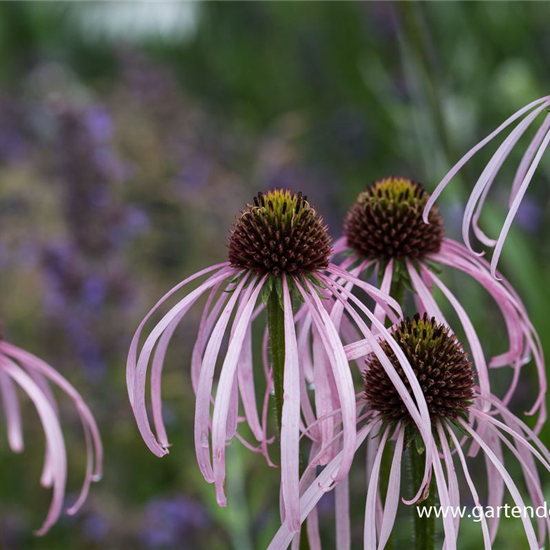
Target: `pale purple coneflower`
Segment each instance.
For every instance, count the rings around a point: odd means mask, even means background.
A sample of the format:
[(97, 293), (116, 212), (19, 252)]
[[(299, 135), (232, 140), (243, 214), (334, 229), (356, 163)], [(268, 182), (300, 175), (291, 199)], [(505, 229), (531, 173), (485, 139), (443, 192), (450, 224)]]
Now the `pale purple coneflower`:
[(0, 392), (6, 419), (9, 446), (13, 452), (21, 453), (24, 449), (23, 429), (19, 398), (19, 390), (26, 394), (35, 407), (45, 435), (46, 447), (44, 463), (41, 478), (42, 486), (53, 489), (52, 501), (46, 518), (41, 528), (36, 531), (36, 535), (44, 535), (58, 519), (63, 509), (67, 476), (67, 451), (59, 417), (60, 413), (52, 387), (61, 390), (73, 403), (79, 415), (82, 425), (86, 447), (87, 461), (84, 481), (76, 501), (65, 511), (70, 515), (76, 514), (86, 500), (92, 482), (99, 481), (102, 475), (103, 450), (98, 428), (91, 412), (83, 399), (73, 386), (63, 376), (47, 363), (30, 353), (7, 342), (2, 338), (0, 342)]
[(550, 96), (545, 96), (530, 103), (505, 120), (500, 126), (464, 155), (460, 161), (451, 169), (439, 184), (426, 205), (424, 213), (424, 221), (429, 222), (429, 213), (438, 197), (452, 179), (475, 154), (513, 123), (524, 117), (509, 134), (491, 158), (478, 179), (470, 195), (464, 214), (462, 227), (463, 239), (469, 250), (473, 251), (470, 239), (470, 228), (481, 243), (489, 247), (494, 247), (491, 263), (492, 276), (497, 276), (497, 265), (509, 231), (529, 185), (550, 141), (550, 112), (545, 118), (526, 150), (515, 174), (509, 199), (509, 210), (497, 240), (488, 237), (479, 226), (480, 215), (491, 187), (502, 166), (519, 140), (540, 114), (550, 109)]
[[(167, 347), (177, 326), (200, 296), (208, 294), (191, 360), (191, 379), (196, 396), (194, 434), (198, 465), (206, 481), (215, 484), (218, 505), (225, 506), (225, 456), (227, 443), (235, 437), (248, 447), (264, 454), (269, 462), (268, 407), (270, 392), (274, 393), (280, 430), (281, 486), (281, 512), (295, 531), (300, 529), (299, 492), (300, 431), (316, 440), (315, 428), (309, 433), (307, 426), (315, 421), (307, 389), (309, 383), (313, 384), (316, 399), (322, 393), (322, 414), (342, 422), (342, 461), (332, 477), (337, 481), (345, 477), (352, 462), (356, 443), (356, 394), (347, 356), (354, 351), (343, 346), (338, 327), (329, 313), (328, 302), (340, 294), (334, 286), (325, 286), (320, 280), (325, 274), (353, 284), (376, 302), (394, 323), (402, 315), (398, 303), (375, 287), (356, 278), (328, 262), (331, 252), (330, 237), (321, 217), (302, 195), (280, 189), (259, 194), (237, 218), (229, 238), (229, 261), (212, 266), (184, 280), (161, 299), (140, 324), (131, 344), (127, 366), (127, 382), (130, 400), (143, 439), (152, 452), (160, 457), (167, 453), (169, 445), (161, 410), (161, 376)], [(428, 409), (413, 372), (388, 332), (360, 302), (355, 306), (348, 300), (347, 307), (356, 318), (356, 326), (384, 358), (379, 344), (358, 312), (362, 310), (378, 324), (379, 337), (388, 339), (397, 349), (404, 370), (411, 379), (412, 398), (389, 360), (384, 362), (422, 435), (429, 443), (432, 439)], [(252, 323), (264, 310), (264, 371), (264, 395), (262, 411), (258, 411), (252, 348)], [(140, 348), (140, 337), (146, 323), (157, 309), (176, 292), (202, 276), (208, 278), (175, 305), (152, 330)], [(151, 361), (151, 404), (154, 432), (150, 425), (146, 400), (147, 372)], [(309, 329), (316, 334), (314, 354), (324, 359), (313, 366), (307, 336)], [(246, 422), (258, 444), (250, 444), (238, 430), (239, 422)], [(215, 396), (213, 392), (216, 366), (221, 363)], [(427, 467), (419, 494), (429, 481), (429, 471)], [(221, 351), (224, 340), (228, 351)], [(268, 336), (271, 357), (268, 361)]]
[[(391, 177), (376, 182), (365, 190), (348, 212), (344, 225), (344, 236), (335, 243), (334, 253), (345, 255), (340, 265), (358, 278), (373, 267), (380, 277), (380, 289), (402, 302), (403, 296), (397, 296), (406, 288), (410, 289), (415, 299), (417, 312), (425, 312), (448, 325), (434, 294), (434, 289), (438, 289), (457, 315), (467, 340), (479, 379), (480, 393), (487, 400), (491, 394), (489, 369), (511, 365), (515, 371), (508, 390), (502, 398), (507, 406), (516, 391), (521, 368), (534, 358), (539, 384), (539, 390), (534, 404), (526, 414), (533, 415), (538, 412), (537, 433), (546, 419), (545, 398), (547, 387), (544, 357), (540, 340), (518, 295), (505, 279), (497, 280), (492, 276), (487, 261), (472, 253), (460, 243), (444, 237), (443, 220), (437, 208), (433, 207), (429, 214), (429, 224), (424, 223), (422, 214), (430, 196), (420, 184), (404, 178)], [(440, 270), (444, 267), (463, 273), (479, 283), (494, 300), (501, 313), (506, 329), (508, 350), (487, 360), (475, 327), (463, 305), (440, 277)], [(384, 312), (377, 307), (380, 320), (385, 318)], [(484, 408), (490, 407), (485, 400)]]
[[(481, 407), (482, 396), (475, 382), (475, 371), (466, 351), (448, 327), (427, 316), (417, 316), (392, 327), (392, 333), (416, 373), (430, 410), (434, 439), (432, 443), (431, 465), (434, 473), (430, 493), (424, 502), (416, 502), (417, 506), (441, 506), (448, 509), (442, 517), (445, 550), (456, 550), (460, 521), (458, 510), (462, 506), (457, 469), (461, 469), (474, 505), (481, 508), (481, 492), (474, 481), (467, 460), (481, 452), (484, 456), (488, 489), (485, 503), (493, 509), (492, 518), (481, 515), (480, 520), (485, 550), (492, 550), (499, 525), (497, 507), (502, 505), (506, 487), (518, 509), (527, 511), (521, 519), (530, 550), (539, 550), (545, 543), (550, 532), (549, 518), (539, 518), (535, 529), (515, 477), (506, 467), (505, 457), (508, 452), (518, 461), (533, 509), (545, 505), (541, 482), (536, 463), (537, 459), (550, 473), (550, 453), (532, 430), (512, 414), (498, 397), (487, 396), (488, 410)], [(365, 440), (376, 440), (377, 445), (368, 477), (364, 527), (364, 550), (383, 550), (392, 536), (400, 500), (412, 504), (403, 498), (402, 480), (405, 463), (410, 464), (413, 480), (419, 478), (425, 450), (403, 402), (377, 356), (373, 354), (366, 359), (364, 396), (358, 402), (357, 452)], [(321, 473), (315, 471), (313, 458), (303, 474), (300, 483), (300, 499), (301, 521), (306, 520), (310, 550), (320, 550), (321, 546), (316, 506), (324, 494), (339, 485), (334, 483), (333, 474), (339, 467), (343, 456), (340, 452), (329, 462)], [(348, 550), (351, 546), (349, 503), (336, 508), (337, 550)], [(300, 540), (285, 520), (267, 550), (299, 549)], [(433, 526), (422, 533), (423, 523), (416, 525), (416, 538), (413, 547), (419, 550), (430, 550), (434, 547)], [(391, 449), (391, 465), (386, 475), (387, 491), (382, 495), (382, 456)], [(385, 342), (381, 345), (399, 373), (403, 375), (392, 349)], [(311, 453), (319, 456), (325, 451), (314, 444)], [(434, 510), (430, 521), (435, 521)]]

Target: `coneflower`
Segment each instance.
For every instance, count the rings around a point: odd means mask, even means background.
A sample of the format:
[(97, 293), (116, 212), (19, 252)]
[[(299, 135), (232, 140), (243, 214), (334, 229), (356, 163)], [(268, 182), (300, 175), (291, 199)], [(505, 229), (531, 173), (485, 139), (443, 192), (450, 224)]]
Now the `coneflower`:
[[(391, 177), (376, 182), (359, 195), (356, 203), (350, 208), (344, 223), (344, 236), (334, 244), (335, 253), (346, 255), (340, 265), (357, 278), (374, 269), (379, 273), (380, 289), (402, 302), (405, 288), (411, 289), (416, 302), (416, 310), (433, 316), (440, 322), (447, 322), (433, 294), (434, 287), (439, 289), (456, 314), (467, 338), (479, 379), (480, 392), (486, 400), (491, 394), (488, 369), (511, 365), (514, 369), (514, 376), (510, 387), (503, 399), (507, 405), (516, 390), (520, 369), (534, 357), (539, 380), (538, 396), (528, 414), (539, 414), (536, 432), (540, 429), (546, 417), (545, 395), (547, 389), (544, 358), (539, 338), (520, 299), (506, 279), (499, 281), (492, 277), (488, 263), (457, 242), (444, 237), (443, 219), (435, 205), (429, 212), (428, 223), (424, 223), (422, 216), (430, 197), (420, 184), (405, 178)], [(440, 277), (440, 269), (444, 266), (462, 272), (481, 284), (493, 299), (500, 310), (507, 329), (508, 351), (486, 360), (477, 332), (464, 307)], [(377, 307), (377, 314), (382, 321), (385, 317), (384, 312)]]
[[(550, 453), (533, 431), (517, 418), (496, 397), (488, 397), (489, 410), (484, 411), (480, 404), (484, 399), (475, 383), (475, 371), (461, 342), (450, 331), (448, 327), (427, 316), (417, 315), (412, 319), (407, 319), (392, 328), (392, 333), (413, 369), (421, 386), (430, 410), (434, 438), (431, 459), (434, 477), (427, 499), (416, 506), (433, 506), (437, 504), (457, 510), (461, 507), (457, 469), (458, 464), (462, 470), (474, 505), (480, 507), (480, 493), (470, 474), (467, 457), (481, 452), (485, 458), (488, 493), (487, 503), (495, 510), (502, 505), (505, 486), (519, 510), (525, 510), (525, 501), (517, 484), (505, 464), (505, 451), (514, 456), (519, 463), (533, 507), (543, 506), (544, 500), (536, 459), (550, 472)], [(418, 480), (422, 474), (422, 464), (426, 451), (419, 441), (418, 432), (378, 357), (373, 355), (367, 357), (365, 367), (365, 392), (359, 403), (357, 450), (368, 437), (377, 439), (378, 446), (367, 483), (364, 531), (364, 550), (384, 550), (393, 530), (400, 500), (404, 501), (401, 480), (405, 462), (410, 464), (413, 479)], [(340, 452), (318, 476), (310, 464), (301, 478), (301, 520), (316, 518), (316, 505), (325, 493), (335, 487), (332, 477), (343, 459)], [(435, 516), (421, 518), (415, 509), (415, 550), (430, 550), (434, 548)], [(539, 550), (545, 543), (550, 532), (548, 519), (538, 521), (538, 537), (527, 514), (521, 514), (529, 550)], [(460, 516), (448, 511), (442, 515), (445, 550), (456, 550)], [(296, 537), (285, 520), (267, 550), (285, 550)], [(498, 531), (498, 517), (489, 521), (482, 515), (480, 519), (485, 550), (491, 549)], [(392, 447), (392, 460), (387, 479), (386, 495), (381, 494), (383, 475), (381, 471), (382, 456)], [(321, 545), (316, 521), (308, 521), (308, 536), (311, 550), (320, 549)], [(383, 348), (405, 384), (409, 383), (404, 377), (393, 351), (383, 343)], [(349, 533), (337, 545), (337, 550), (349, 550), (350, 542)], [(349, 523), (349, 504), (347, 517), (338, 517), (338, 523)], [(322, 454), (323, 448), (314, 448), (313, 453)], [(467, 453), (463, 450), (468, 442), (470, 447)], [(383, 507), (378, 501), (385, 499)]]
[[(158, 456), (166, 455), (169, 445), (161, 414), (161, 376), (167, 346), (176, 328), (193, 304), (204, 294), (208, 294), (191, 360), (191, 378), (196, 395), (194, 437), (198, 465), (206, 481), (215, 484), (218, 504), (225, 506), (225, 454), (227, 442), (236, 437), (250, 448), (263, 453), (268, 460), (267, 410), (270, 391), (274, 391), (280, 435), (282, 511), (294, 530), (300, 529), (298, 502), (300, 435), (315, 420), (307, 389), (308, 384), (313, 384), (318, 415), (343, 424), (342, 461), (333, 477), (337, 481), (346, 476), (352, 461), (356, 443), (356, 395), (348, 359), (354, 352), (353, 346), (344, 347), (340, 337), (340, 323), (334, 317), (341, 305), (335, 301), (342, 291), (322, 282), (325, 278), (335, 277), (358, 288), (375, 301), (394, 323), (402, 315), (399, 304), (386, 294), (330, 263), (331, 241), (321, 217), (304, 196), (286, 190), (275, 190), (259, 194), (237, 218), (229, 238), (229, 261), (212, 266), (186, 279), (162, 298), (141, 323), (132, 341), (127, 364), (127, 382), (130, 399), (142, 437), (152, 452)], [(356, 327), (379, 354), (423, 437), (431, 441), (429, 413), (419, 385), (410, 366), (384, 326), (361, 302), (346, 301)], [(256, 318), (261, 318), (267, 331), (264, 338), (265, 390), (262, 412), (257, 412), (251, 340), (252, 325)], [(208, 278), (175, 305), (152, 330), (139, 350), (141, 332), (151, 315), (177, 291), (203, 275)], [(413, 391), (412, 398), (363, 319), (362, 314), (371, 317), (378, 335), (395, 347)], [(146, 404), (147, 369), (151, 361), (151, 401), (155, 433), (151, 430)], [(238, 423), (245, 420), (259, 445), (255, 447), (238, 434)], [(315, 336), (312, 361), (307, 335), (311, 329)], [(213, 390), (217, 361), (221, 363), (215, 396)], [(327, 450), (320, 463), (326, 463), (336, 451)], [(318, 440), (320, 428), (315, 425), (309, 435)], [(420, 492), (428, 482), (429, 471), (426, 467)], [(222, 342), (227, 340), (227, 352), (221, 353)], [(244, 417), (239, 416), (239, 394)], [(270, 357), (268, 362), (267, 333), (269, 337)]]
[(59, 372), (38, 357), (7, 342), (0, 336), (0, 391), (6, 419), (9, 446), (13, 452), (19, 453), (24, 450), (23, 430), (19, 400), (19, 390), (23, 391), (34, 404), (43, 429), (46, 441), (46, 450), (41, 479), (42, 486), (53, 489), (52, 501), (45, 521), (36, 534), (41, 535), (45, 534), (57, 520), (62, 512), (65, 496), (67, 473), (67, 451), (59, 417), (60, 413), (51, 386), (59, 388), (74, 404), (81, 420), (86, 443), (87, 465), (83, 485), (75, 503), (66, 510), (68, 514), (75, 514), (81, 507), (86, 499), (91, 483), (100, 479), (102, 474), (102, 444), (96, 423), (88, 407), (78, 392)]
[(462, 229), (463, 237), (468, 248), (471, 252), (470, 228), (481, 243), (494, 249), (491, 264), (492, 276), (497, 276), (497, 267), (507, 236), (524, 196), (544, 153), (550, 142), (550, 114), (546, 115), (543, 122), (530, 142), (516, 171), (511, 190), (509, 201), (509, 210), (497, 240), (489, 238), (479, 226), (480, 215), (491, 187), (503, 164), (519, 140), (540, 114), (550, 109), (550, 96), (545, 96), (530, 103), (505, 120), (500, 126), (464, 155), (460, 160), (447, 174), (439, 184), (425, 207), (424, 218), (427, 223), (429, 217), (429, 213), (438, 197), (453, 178), (475, 154), (512, 124), (524, 117), (509, 134), (493, 155), (481, 174), (474, 187), (470, 196), (464, 213)]

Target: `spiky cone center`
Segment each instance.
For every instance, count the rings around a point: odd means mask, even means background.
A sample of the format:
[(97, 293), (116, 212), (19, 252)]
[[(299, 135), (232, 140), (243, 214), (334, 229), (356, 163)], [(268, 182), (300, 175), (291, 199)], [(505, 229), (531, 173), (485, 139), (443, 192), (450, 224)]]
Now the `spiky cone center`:
[(228, 244), (230, 265), (259, 273), (277, 276), (283, 273), (298, 275), (309, 273), (327, 268), (332, 250), (327, 226), (323, 224), (323, 219), (302, 194), (279, 189), (258, 194), (254, 199), (237, 218), (230, 235)]
[(347, 239), (348, 246), (365, 258), (386, 261), (393, 259), (420, 259), (430, 253), (435, 253), (439, 251), (444, 234), (443, 221), (438, 209), (434, 206), (431, 210), (428, 225), (423, 220), (423, 211), (430, 196), (420, 184), (404, 178), (390, 177), (376, 182), (360, 194), (356, 202), (349, 210), (344, 222), (344, 233)]
[[(421, 317), (417, 314), (413, 319), (407, 319), (392, 329), (392, 335), (405, 354), (417, 378), (427, 403), (432, 420), (443, 419), (455, 420), (468, 411), (474, 399), (474, 372), (467, 353), (455, 335), (450, 333), (447, 327), (426, 316)], [(364, 375), (366, 400), (372, 409), (379, 412), (386, 421), (393, 422), (402, 421), (408, 423), (411, 419), (410, 415), (395, 387), (375, 354), (371, 354), (367, 359)], [(388, 342), (384, 341), (381, 346), (395, 368), (410, 394), (413, 396), (410, 383)]]

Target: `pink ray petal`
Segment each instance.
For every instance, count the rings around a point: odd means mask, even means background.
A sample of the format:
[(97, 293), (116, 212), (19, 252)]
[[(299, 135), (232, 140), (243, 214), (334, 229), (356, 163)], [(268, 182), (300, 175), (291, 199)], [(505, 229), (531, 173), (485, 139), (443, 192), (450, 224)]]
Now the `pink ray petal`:
[(384, 506), (383, 515), (378, 544), (378, 550), (384, 550), (392, 532), (396, 519), (401, 490), (401, 480), (402, 458), (404, 447), (404, 438), (405, 430), (400, 425), (397, 432), (397, 438), (393, 457), (390, 472), (386, 497)]
[(11, 450), (16, 453), (22, 452), (24, 448), (20, 406), (16, 388), (14, 383), (8, 375), (0, 371), (0, 389), (6, 420), (9, 446)]
[(499, 147), (487, 165), (476, 183), (467, 203), (464, 214), (463, 220), (462, 233), (464, 242), (469, 250), (472, 250), (469, 235), (469, 230), (477, 203), (480, 201), (480, 209), (483, 205), (483, 201), (486, 196), (484, 190), (489, 188), (501, 166), (515, 144), (528, 127), (539, 114), (547, 107), (547, 103), (543, 103), (521, 121)]
[[(462, 426), (479, 445), (483, 450), (488, 459), (491, 461), (502, 477), (516, 505), (521, 509), (525, 509), (525, 504), (518, 489), (511, 476), (508, 472), (503, 464), (492, 451), (490, 447), (463, 419), (459, 419), (459, 422)], [(521, 519), (525, 529), (525, 533), (528, 541), (530, 550), (539, 550), (539, 546), (537, 542), (537, 538), (532, 525), (528, 518), (522, 514)]]
[(283, 276), (284, 335), (285, 340), (285, 352), (283, 390), (283, 402), (281, 426), (281, 467), (282, 489), (285, 511), (285, 516), (291, 530), (296, 532), (300, 530), (299, 489), (299, 464), (300, 460), (299, 437), (300, 402), (300, 377), (298, 352), (291, 300), (287, 277)]
[(58, 519), (62, 510), (65, 491), (67, 472), (67, 458), (64, 440), (59, 421), (49, 402), (29, 375), (24, 372), (21, 368), (8, 358), (0, 356), (0, 365), (3, 372), (19, 385), (32, 401), (36, 408), (49, 446), (52, 452), (53, 492), (51, 504), (46, 518), (41, 528), (35, 533), (39, 536), (44, 535)]
[(344, 429), (343, 444), (343, 459), (335, 481), (339, 481), (348, 473), (352, 461), (356, 435), (356, 424), (355, 393), (350, 370), (343, 347), (333, 323), (311, 283), (305, 281), (309, 294), (298, 284), (298, 288), (304, 299), (305, 303), (309, 305), (313, 320), (316, 326), (328, 356), (330, 366), (333, 370), (333, 374), (341, 409)]
[(376, 511), (377, 508), (376, 503), (378, 499), (379, 481), (382, 457), (391, 428), (387, 427), (382, 434), (379, 445), (377, 450), (368, 484), (367, 496), (365, 510), (364, 535), (364, 550), (376, 550), (377, 546)]
[[(448, 428), (447, 432), (450, 436), (453, 442), (454, 447), (461, 463), (463, 471), (475, 505), (481, 511), (481, 503), (476, 488), (469, 471), (466, 459), (461, 447), (462, 445), (458, 440), (452, 429)], [(484, 543), (485, 550), (492, 550), (492, 544), (487, 521), (483, 512), (480, 516), (480, 520)]]
[(530, 110), (539, 105), (548, 101), (549, 97), (543, 97), (532, 102), (515, 113), (507, 119), (495, 130), (464, 155), (452, 168), (438, 185), (428, 201), (424, 210), (423, 217), (425, 223), (429, 223), (429, 214), (433, 206), (447, 185), (458, 172), (474, 155), (512, 123)]
[(248, 277), (246, 274), (232, 293), (226, 305), (221, 313), (209, 339), (205, 350), (197, 388), (195, 407), (194, 435), (196, 456), (200, 471), (207, 482), (212, 483), (214, 478), (210, 455), (209, 429), (210, 421), (210, 404), (214, 373), (222, 342), (231, 316)]
[(141, 334), (145, 325), (149, 319), (155, 312), (163, 304), (174, 294), (180, 289), (191, 282), (204, 275), (216, 270), (220, 270), (225, 273), (228, 278), (237, 270), (229, 268), (229, 262), (224, 262), (210, 267), (196, 273), (186, 279), (174, 287), (160, 299), (142, 320), (135, 333), (130, 346), (127, 362), (127, 370), (126, 374), (128, 391), (130, 403), (133, 403), (134, 395), (134, 382), (137, 359), (137, 353)]
[[(432, 462), (440, 504), (443, 509), (450, 509), (452, 503), (447, 484), (442, 468), (437, 447), (434, 440), (432, 451)], [(446, 514), (443, 518), (443, 524), (445, 537), (444, 542), (444, 550), (456, 550), (457, 546), (457, 534), (455, 529), (454, 520), (450, 514)]]
[(496, 272), (498, 263), (504, 246), (505, 241), (520, 205), (533, 176), (550, 141), (550, 131), (548, 131), (538, 150), (532, 163), (516, 193), (515, 197), (510, 207), (496, 244), (491, 261), (491, 273), (494, 277), (498, 277)]
[[(227, 271), (223, 270), (202, 284), (174, 306), (159, 322), (153, 329), (143, 344), (136, 364), (134, 363), (135, 353), (132, 346), (128, 360), (128, 370), (132, 370), (134, 374), (130, 377), (133, 389), (133, 397), (131, 403), (139, 430), (145, 443), (154, 454), (161, 457), (168, 453), (168, 449), (160, 444), (151, 429), (146, 406), (146, 389), (147, 371), (150, 357), (157, 342), (167, 328), (168, 329), (173, 321), (179, 319), (181, 311), (186, 311), (195, 303), (198, 298), (208, 290), (219, 283), (227, 277)], [(140, 328), (134, 337), (137, 352)], [(151, 384), (158, 386), (159, 382), (151, 379)], [(159, 376), (158, 369), (155, 375)]]
[(212, 419), (213, 470), (217, 501), (220, 506), (226, 506), (226, 499), (224, 486), (225, 476), (225, 450), (227, 418), (229, 410), (232, 389), (235, 378), (236, 370), (246, 332), (249, 327), (251, 318), (259, 295), (267, 278), (266, 274), (254, 287), (252, 280), (246, 293), (250, 292), (250, 297), (247, 301), (242, 313), (238, 319), (221, 369)]
[[(340, 469), (342, 461), (344, 455), (344, 451), (340, 451), (306, 489), (300, 499), (301, 520), (302, 522), (306, 519), (325, 493), (333, 487), (334, 479)], [(294, 532), (290, 530), (288, 525), (285, 521), (273, 539), (268, 547), (268, 550), (286, 550), (294, 537)], [(363, 427), (358, 431), (355, 443), (355, 449), (356, 451), (372, 430), (379, 426), (379, 421)]]

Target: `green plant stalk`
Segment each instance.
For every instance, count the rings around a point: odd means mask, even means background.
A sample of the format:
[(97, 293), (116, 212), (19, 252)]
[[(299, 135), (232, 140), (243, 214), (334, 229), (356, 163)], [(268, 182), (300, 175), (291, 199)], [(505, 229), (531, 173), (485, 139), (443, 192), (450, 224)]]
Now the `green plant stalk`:
[[(272, 368), (277, 420), (278, 429), (280, 434), (282, 419), (282, 413), (284, 397), (284, 374), (285, 352), (284, 313), (277, 291), (274, 287), (271, 291), (267, 303), (267, 315), (271, 361)], [(309, 550), (309, 544), (307, 536), (306, 522), (303, 522), (300, 538), (300, 550)]]
[[(380, 477), (380, 489), (383, 499), (387, 493), (391, 468), (393, 457), (393, 453), (388, 449), (386, 449), (382, 457)], [(402, 307), (406, 289), (402, 280), (392, 282), (390, 294)], [(386, 550), (395, 550), (395, 542), (393, 533), (392, 532), (385, 547)]]
[(267, 304), (267, 315), (271, 361), (272, 368), (277, 420), (277, 424), (280, 430), (282, 418), (285, 351), (284, 320), (284, 312), (281, 306), (278, 294), (274, 287), (269, 296)]
[[(436, 504), (435, 486), (432, 481), (429, 493), (428, 498), (414, 506), (414, 550), (434, 550), (435, 542), (435, 515), (432, 513), (429, 518), (425, 516), (420, 517), (418, 513), (418, 507), (425, 507), (426, 509)], [(424, 466), (425, 454), (419, 454), (415, 443), (412, 442), (409, 449), (411, 468), (412, 491), (416, 492), (422, 482), (424, 471)]]

